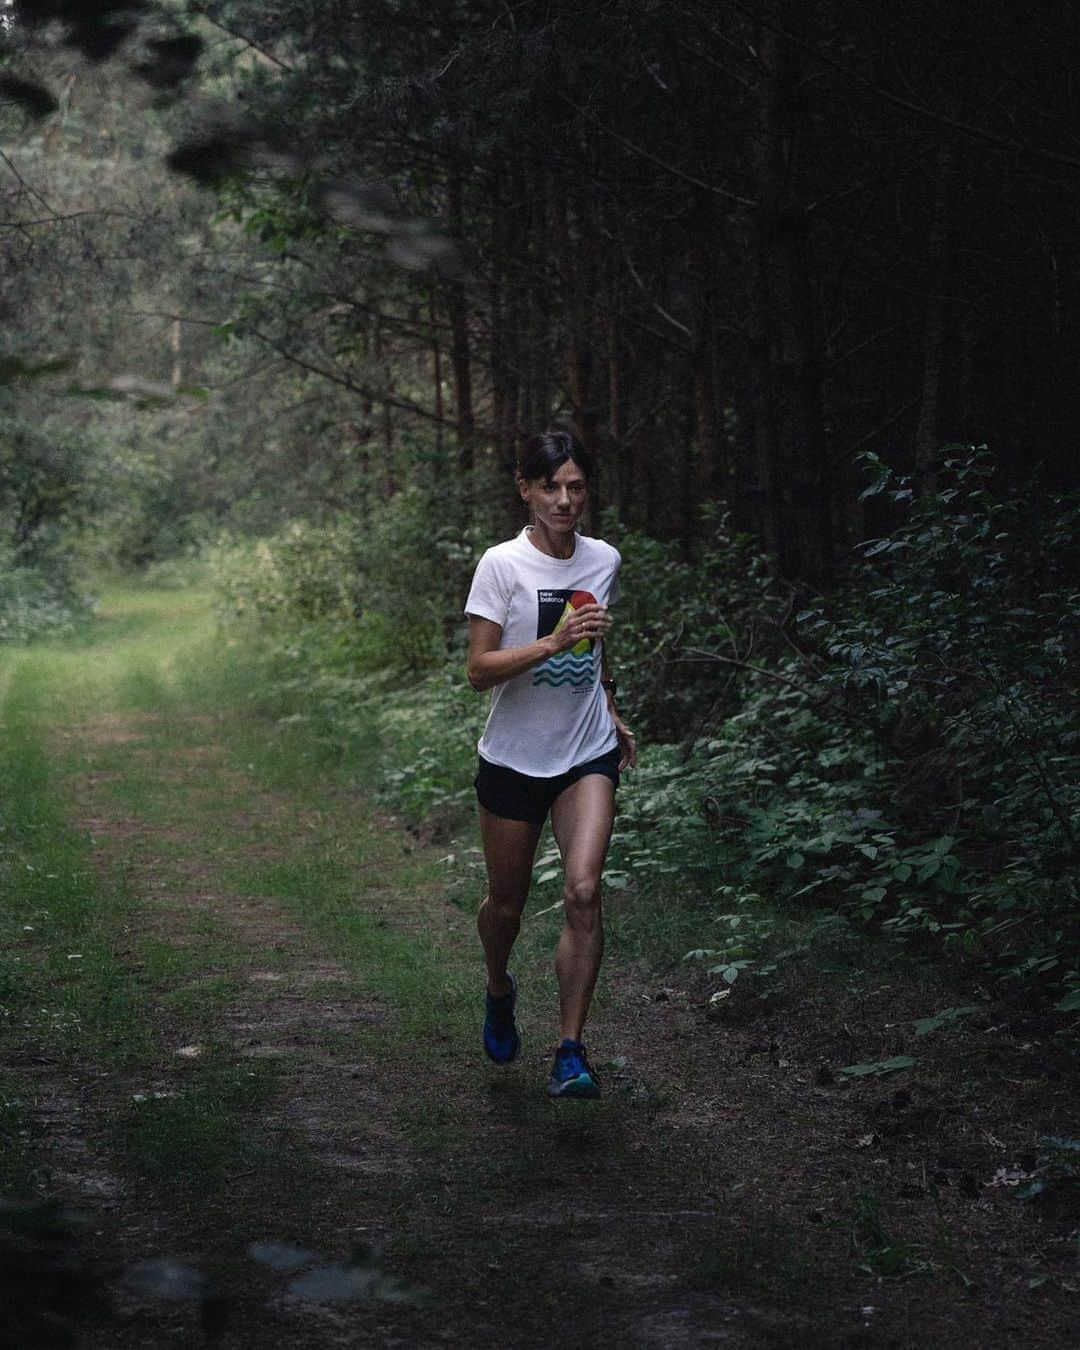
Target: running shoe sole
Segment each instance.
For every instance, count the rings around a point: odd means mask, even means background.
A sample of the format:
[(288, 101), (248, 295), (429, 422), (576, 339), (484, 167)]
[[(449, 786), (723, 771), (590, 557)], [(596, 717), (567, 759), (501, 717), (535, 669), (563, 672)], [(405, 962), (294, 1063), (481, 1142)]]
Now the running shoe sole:
[(553, 1078), (549, 1080), (546, 1091), (548, 1096), (554, 1099), (564, 1098), (579, 1099), (595, 1099), (601, 1096), (599, 1085), (589, 1074), (583, 1074), (561, 1082)]

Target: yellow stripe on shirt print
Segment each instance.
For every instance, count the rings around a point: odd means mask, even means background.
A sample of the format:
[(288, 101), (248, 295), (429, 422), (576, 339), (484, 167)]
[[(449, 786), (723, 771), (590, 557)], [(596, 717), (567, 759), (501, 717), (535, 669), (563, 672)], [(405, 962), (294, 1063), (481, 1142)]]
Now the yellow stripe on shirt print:
[[(592, 640), (587, 637), (581, 640), (568, 650), (577, 657), (583, 655), (590, 651)], [(557, 632), (565, 624), (575, 611), (575, 606), (568, 600), (553, 632)]]

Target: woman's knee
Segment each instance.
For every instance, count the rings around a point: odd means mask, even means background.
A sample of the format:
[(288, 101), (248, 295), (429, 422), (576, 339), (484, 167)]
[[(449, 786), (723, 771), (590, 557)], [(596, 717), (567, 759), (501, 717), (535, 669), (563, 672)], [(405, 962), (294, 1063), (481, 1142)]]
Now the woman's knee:
[(592, 926), (599, 921), (600, 913), (601, 889), (599, 876), (582, 875), (567, 878), (564, 893), (565, 910), (567, 918), (571, 923), (587, 927)]
[(515, 888), (504, 889), (492, 887), (485, 900), (485, 906), (502, 921), (519, 921), (525, 905), (526, 895)]

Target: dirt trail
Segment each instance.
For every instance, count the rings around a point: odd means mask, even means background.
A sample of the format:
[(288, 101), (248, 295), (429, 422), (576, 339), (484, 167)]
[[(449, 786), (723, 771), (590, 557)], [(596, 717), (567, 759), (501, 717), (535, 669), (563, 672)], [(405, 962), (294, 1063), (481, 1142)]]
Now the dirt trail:
[[(282, 1232), (272, 1194), (244, 1215), (228, 1214), (229, 1199), (196, 1209), (148, 1203), (144, 1189), (111, 1172), (96, 1140), (111, 1109), (137, 1085), (98, 1076), (90, 1064), (27, 1063), (41, 1103), (36, 1124), (55, 1155), (54, 1190), (93, 1219), (85, 1243), (92, 1264), (114, 1270), (149, 1256), (217, 1251), (223, 1223), (260, 1238), (297, 1239), (338, 1255), (359, 1241), (386, 1248), (389, 1270), (428, 1291), (427, 1302), (313, 1302), (287, 1293), (280, 1275), (239, 1266), (220, 1275), (233, 1316), (217, 1343), (228, 1347), (461, 1346), (764, 1347), (1061, 1346), (1067, 1323), (1073, 1218), (1039, 1214), (990, 1182), (1054, 1125), (1067, 1085), (1035, 1082), (1019, 1036), (994, 1028), (991, 1075), (1022, 1080), (1012, 1092), (960, 1093), (948, 1061), (913, 1082), (846, 1083), (838, 1067), (900, 1053), (903, 1030), (941, 991), (866, 984), (847, 992), (807, 986), (788, 999), (758, 1004), (750, 990), (710, 1006), (704, 985), (665, 983), (612, 960), (592, 1037), (613, 1062), (600, 1108), (540, 1104), (536, 1063), (501, 1077), (451, 1058), (418, 1081), (408, 1060), (371, 1052), (396, 1010), (361, 992), (354, 970), (269, 898), (233, 892), (222, 878), (231, 866), (288, 854), (288, 839), (304, 829), (303, 809), (229, 764), (211, 718), (188, 720), (189, 750), (153, 767), (174, 797), (175, 815), (148, 812), (116, 791), (126, 761), (154, 763), (154, 715), (101, 718), (72, 732), (82, 766), (69, 783), (77, 822), (92, 835), (94, 862), (106, 877), (123, 873), (145, 903), (142, 935), (181, 949), (212, 925), (242, 957), (237, 985), (221, 1008), (216, 1031), (242, 1059), (275, 1064), (276, 1084), (267, 1112), (307, 1146), (306, 1232)], [(194, 1308), (137, 1294), (112, 1283), (113, 1317), (85, 1343), (96, 1348), (201, 1344)], [(183, 1053), (199, 1054), (198, 1031), (175, 998), (162, 998), (156, 1031), (173, 1056), (146, 1090), (171, 1091)], [(459, 912), (437, 897), (419, 896), (398, 905), (397, 922), (442, 930), (451, 960), (470, 942)], [(234, 841), (227, 859), (201, 852), (184, 804), (215, 792)], [(884, 1279), (887, 1247), (905, 1243), (924, 1265)], [(342, 799), (342, 831), (360, 804)], [(213, 968), (189, 977), (189, 985), (219, 976)]]

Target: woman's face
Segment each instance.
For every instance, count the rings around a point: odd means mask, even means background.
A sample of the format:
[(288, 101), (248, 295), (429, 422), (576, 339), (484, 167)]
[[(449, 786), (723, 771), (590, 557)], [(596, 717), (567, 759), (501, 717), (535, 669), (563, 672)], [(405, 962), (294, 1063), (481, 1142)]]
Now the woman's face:
[(522, 499), (530, 508), (536, 523), (555, 533), (568, 533), (575, 529), (584, 509), (587, 498), (587, 482), (580, 467), (570, 458), (549, 478), (519, 479), (519, 489)]

